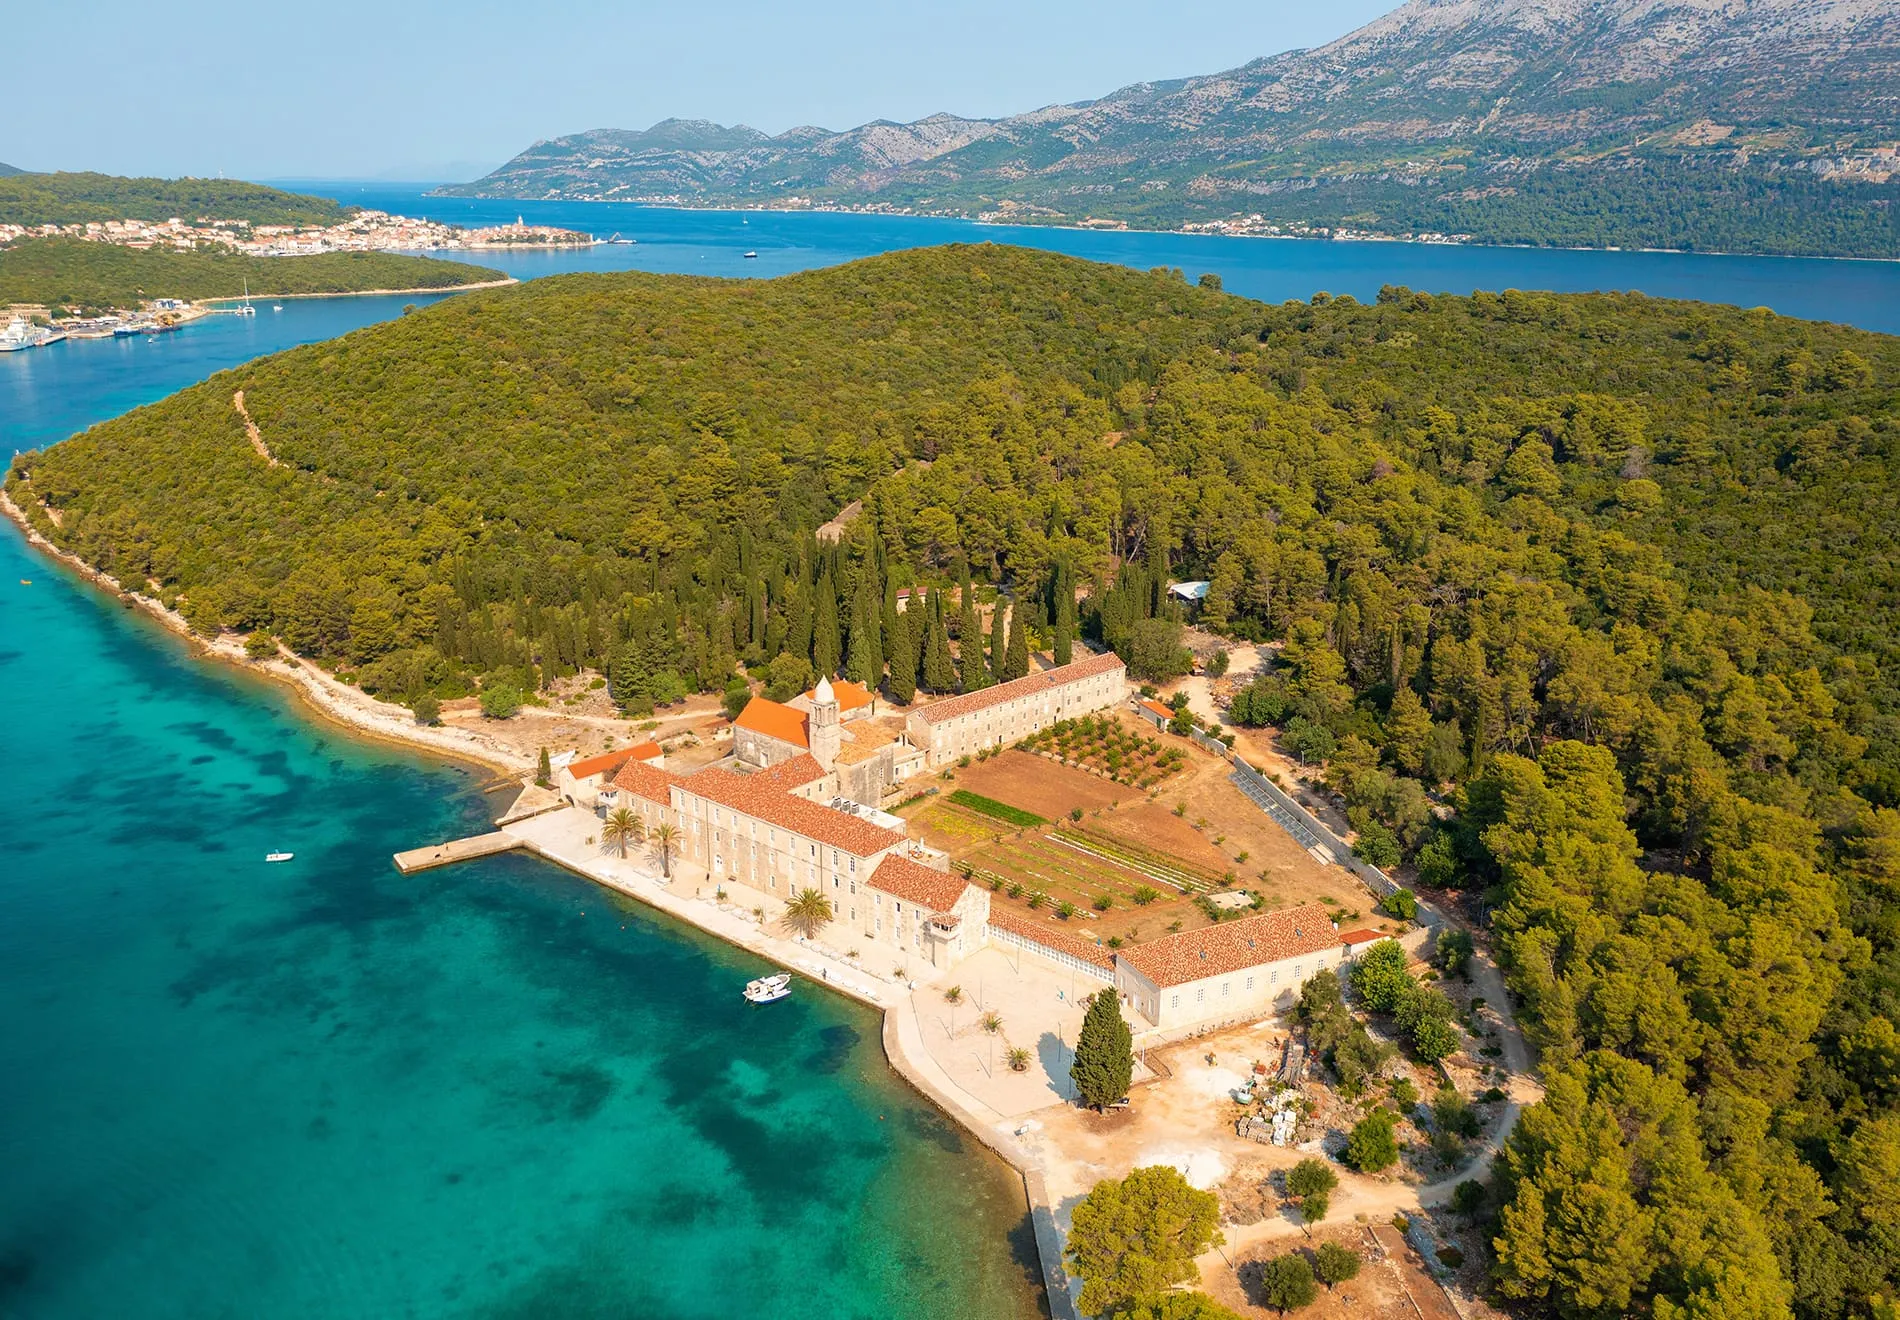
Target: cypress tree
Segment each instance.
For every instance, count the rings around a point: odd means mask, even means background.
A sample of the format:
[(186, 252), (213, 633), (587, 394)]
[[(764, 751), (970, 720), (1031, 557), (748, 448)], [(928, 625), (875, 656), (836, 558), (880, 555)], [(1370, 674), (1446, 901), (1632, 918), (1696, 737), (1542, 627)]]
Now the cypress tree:
[(826, 575), (818, 582), (816, 606), (814, 616), (811, 658), (819, 676), (836, 676), (842, 656), (837, 596), (830, 576)]
[(1004, 602), (1000, 592), (992, 612), (990, 640), (989, 671), (992, 683), (1003, 681), (1004, 677), (1006, 647), (1007, 643), (1005, 629), (1006, 619)]
[(962, 603), (958, 629), (958, 674), (960, 690), (967, 693), (989, 687), (989, 675), (984, 656), (984, 645), (982, 628), (975, 610), (973, 593), (966, 577), (962, 595)]
[(1027, 676), (1030, 668), (1028, 640), (1022, 605), (1018, 605), (1011, 613), (1006, 652), (1003, 667), (1003, 677), (1006, 681)]
[(1074, 585), (1068, 566), (1065, 561), (1057, 566), (1054, 607), (1054, 629), (1053, 660), (1055, 665), (1062, 666), (1071, 662), (1076, 620)]
[(933, 616), (928, 620), (922, 662), (924, 688), (933, 693), (948, 693), (956, 687), (956, 674), (950, 654), (949, 643), (940, 594), (936, 596)]
[(1133, 1067), (1132, 1033), (1121, 1015), (1117, 998), (1112, 988), (1094, 994), (1078, 1036), (1071, 1071), (1078, 1102), (1099, 1109), (1127, 1097)]
[(851, 632), (846, 676), (873, 690), (879, 683), (879, 665), (873, 653), (875, 649), (875, 624), (866, 617), (861, 593), (854, 614)]
[(913, 649), (914, 645), (912, 630), (901, 622), (892, 632), (889, 660), (889, 677), (888, 690), (893, 700), (903, 704), (911, 702), (916, 696), (917, 664)]
[(536, 783), (543, 787), (549, 786), (552, 778), (552, 773), (549, 753), (546, 746), (542, 746), (539, 750), (536, 778)]

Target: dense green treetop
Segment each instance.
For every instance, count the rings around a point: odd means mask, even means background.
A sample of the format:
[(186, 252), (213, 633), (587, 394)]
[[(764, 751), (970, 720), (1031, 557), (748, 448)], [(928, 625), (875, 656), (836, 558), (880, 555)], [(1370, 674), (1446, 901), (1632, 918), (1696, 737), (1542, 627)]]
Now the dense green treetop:
[(11, 173), (0, 169), (0, 224), (36, 225), (99, 222), (120, 219), (163, 221), (176, 217), (191, 223), (201, 220), (237, 222), (246, 225), (284, 224), (329, 226), (344, 221), (357, 211), (327, 198), (298, 194), (237, 180), (186, 178), (130, 178), (89, 172)]
[(247, 286), (252, 295), (345, 293), (375, 290), (445, 289), (504, 278), (499, 271), (454, 261), (386, 253), (331, 253), (289, 257), (258, 257), (226, 250), (145, 250), (80, 239), (43, 239), (0, 248), (0, 303), (30, 303), (80, 308), (132, 307), (145, 300), (167, 296), (189, 300), (240, 296)]
[[(1840, 327), (1633, 295), (1411, 294), (1268, 307), (1153, 274), (985, 245), (906, 252), (762, 283), (627, 274), (565, 277), (451, 300), (393, 322), (251, 363), (13, 464), (7, 488), (42, 533), (123, 581), (178, 605), (193, 627), (255, 629), (412, 705), (485, 687), (525, 694), (557, 675), (599, 668), (627, 710), (727, 688), (734, 672), (889, 663), (891, 691), (953, 689), (954, 584), (1000, 585), (1038, 633), (1061, 620), (1157, 673), (1179, 658), (1170, 576), (1210, 579), (1203, 623), (1281, 647), (1238, 708), (1324, 767), (1362, 839), (1415, 867), (1421, 885), (1485, 889), (1499, 955), (1554, 1085), (1513, 1136), (1492, 1226), (1499, 1286), (1532, 1307), (1568, 1314), (1843, 1316), (1870, 1291), (1900, 1291), (1900, 1237), (1883, 1182), (1900, 1134), (1900, 341)], [(1386, 1007), (1423, 1057), (1460, 1048), (1442, 995), (1398, 977)], [(1306, 1006), (1341, 1076), (1357, 1085), (1389, 1055), (1330, 1000)], [(864, 507), (835, 545), (810, 533), (854, 498)], [(252, 449), (231, 399), (239, 388), (277, 467)], [(1391, 1133), (1367, 1131), (1357, 1154), (1383, 1166)], [(902, 615), (882, 605), (908, 584), (930, 589)], [(1599, 1222), (1616, 1225), (1615, 1251), (1589, 1256)]]

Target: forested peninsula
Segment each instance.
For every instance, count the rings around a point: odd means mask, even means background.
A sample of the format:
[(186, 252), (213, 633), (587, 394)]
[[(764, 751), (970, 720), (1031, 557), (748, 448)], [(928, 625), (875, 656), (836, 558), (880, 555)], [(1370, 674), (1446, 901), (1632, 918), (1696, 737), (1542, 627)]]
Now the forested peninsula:
[[(271, 634), (366, 687), (427, 710), (438, 697), (598, 668), (630, 711), (728, 685), (782, 656), (882, 683), (893, 697), (990, 681), (948, 587), (969, 580), (1008, 591), (1059, 653), (1078, 632), (1120, 649), (1138, 674), (1162, 677), (1179, 661), (1165, 580), (1210, 578), (1204, 625), (1281, 644), (1278, 667), (1238, 699), (1233, 718), (1300, 731), (1365, 836), (1395, 851), (1426, 888), (1479, 891), (1550, 1092), (1512, 1133), (1487, 1197), (1497, 1296), (1531, 1315), (1858, 1317), (1900, 1285), (1900, 472), (1900, 341), (1840, 327), (1635, 295), (1382, 294), (1267, 307), (1164, 270), (1146, 274), (1018, 249), (962, 246), (901, 253), (761, 283), (630, 274), (566, 276), (450, 300), (399, 320), (249, 364), (11, 464), (6, 490), (39, 533), (131, 586), (177, 605), (195, 628)], [(863, 508), (834, 544), (812, 533), (853, 499)], [(232, 404), (241, 389), (261, 448)], [(929, 592), (899, 613), (897, 590)]]
[(25, 303), (83, 310), (129, 307), (164, 296), (192, 301), (242, 296), (246, 289), (255, 296), (336, 294), (384, 290), (443, 290), (505, 279), (502, 272), (461, 262), (377, 252), (348, 252), (286, 257), (260, 257), (214, 248), (180, 251), (136, 248), (81, 239), (38, 239), (0, 249), (0, 304)]
[(131, 178), (90, 172), (0, 173), (0, 223), (28, 226), (78, 224), (126, 219), (161, 221), (176, 217), (188, 220), (207, 218), (248, 225), (335, 225), (356, 214), (356, 208), (341, 206), (332, 199), (289, 192), (239, 180), (184, 178)]

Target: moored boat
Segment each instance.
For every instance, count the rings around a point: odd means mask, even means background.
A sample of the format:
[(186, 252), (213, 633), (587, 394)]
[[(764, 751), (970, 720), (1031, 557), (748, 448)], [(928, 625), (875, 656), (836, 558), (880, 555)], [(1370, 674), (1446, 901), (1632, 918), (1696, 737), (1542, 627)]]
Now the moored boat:
[(287, 851), (275, 851), (267, 854), (265, 859), (267, 863), (278, 863), (290, 861), (294, 858), (295, 853)]
[(791, 978), (789, 973), (781, 973), (772, 976), (756, 979), (748, 983), (744, 991), (744, 998), (749, 1002), (756, 1004), (769, 1003), (790, 995), (789, 983)]

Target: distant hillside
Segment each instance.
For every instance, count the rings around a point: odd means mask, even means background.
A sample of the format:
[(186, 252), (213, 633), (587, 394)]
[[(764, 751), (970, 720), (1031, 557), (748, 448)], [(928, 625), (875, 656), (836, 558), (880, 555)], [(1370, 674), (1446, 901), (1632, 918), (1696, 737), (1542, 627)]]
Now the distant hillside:
[(25, 173), (25, 171), (0, 161), (0, 177), (4, 177), (18, 175)]
[(170, 297), (191, 300), (239, 296), (247, 287), (252, 295), (343, 293), (387, 289), (444, 289), (503, 278), (500, 272), (460, 262), (383, 253), (333, 253), (308, 256), (263, 258), (221, 250), (178, 251), (144, 250), (77, 239), (45, 239), (0, 249), (0, 304), (29, 303), (84, 309), (131, 307), (151, 298)]
[(987, 121), (938, 114), (908, 125), (880, 121), (843, 132), (801, 127), (772, 138), (748, 128), (670, 119), (644, 132), (599, 130), (538, 143), (484, 179), (443, 192), (459, 195), (677, 200), (709, 204), (880, 202), (931, 211), (1070, 223), (1095, 217), (1155, 228), (1256, 213), (1273, 222), (1356, 227), (1385, 233), (1458, 232), (1489, 242), (1636, 246), (1893, 256), (1900, 251), (1900, 0), (1499, 0), (1416, 0), (1328, 46), (1266, 58), (1216, 75), (1126, 87), (1099, 100)]
[(14, 171), (0, 179), (0, 224), (70, 224), (123, 219), (162, 221), (170, 218), (227, 220), (252, 224), (334, 225), (355, 214), (356, 208), (344, 207), (330, 199), (288, 192), (235, 180), (130, 178), (93, 173), (27, 173)]

